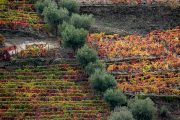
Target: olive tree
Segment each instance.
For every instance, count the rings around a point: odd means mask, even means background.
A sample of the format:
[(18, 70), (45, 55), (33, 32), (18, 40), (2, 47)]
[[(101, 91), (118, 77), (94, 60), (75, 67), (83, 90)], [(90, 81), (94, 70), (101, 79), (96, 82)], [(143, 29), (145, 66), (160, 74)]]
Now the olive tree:
[(60, 2), (58, 4), (59, 7), (63, 7), (67, 9), (68, 9), (68, 11), (70, 12), (70, 16), (72, 13), (78, 13), (80, 8), (80, 6), (78, 2), (74, 0), (60, 0)]
[(77, 29), (72, 25), (67, 25), (67, 23), (64, 29), (63, 27), (63, 32), (62, 30), (61, 35), (64, 47), (70, 48), (73, 49), (74, 52), (79, 48), (83, 46), (85, 44), (87, 33), (88, 35), (88, 31), (85, 30), (81, 28), (82, 29)]
[(133, 115), (136, 120), (152, 120), (155, 114), (156, 110), (156, 109), (153, 102), (150, 98), (142, 99), (134, 98), (136, 99), (133, 99), (128, 102), (128, 106)]
[(123, 107), (116, 107), (112, 113), (111, 111), (111, 114), (109, 118), (107, 119), (110, 120), (134, 120), (132, 113), (127, 109), (129, 108)]
[(35, 10), (36, 8), (37, 13), (41, 15), (43, 12), (44, 8), (48, 6), (49, 3), (53, 3), (52, 2), (51, 0), (41, 0), (37, 1), (35, 5)]
[(89, 63), (93, 63), (97, 61), (98, 58), (97, 53), (95, 50), (90, 48), (86, 45), (85, 45), (80, 49), (78, 50), (77, 55), (78, 56), (76, 56), (79, 63), (85, 68)]
[(73, 14), (72, 15), (70, 21), (70, 23), (76, 27), (77, 28), (83, 28), (89, 30), (91, 26), (95, 21), (95, 19), (94, 19), (92, 14), (88, 15), (84, 14), (85, 15)]
[(48, 5), (49, 6), (45, 8), (43, 12), (44, 18), (45, 21), (53, 28), (55, 28), (55, 35), (57, 36), (58, 30), (58, 26), (60, 23), (61, 25), (63, 21), (68, 19), (68, 15), (69, 13), (67, 9), (66, 8), (62, 8), (58, 9), (57, 5), (55, 3), (51, 3)]
[(104, 100), (113, 108), (117, 106), (121, 106), (126, 105), (127, 101), (127, 97), (125, 96), (121, 90), (117, 89), (113, 90), (115, 89), (110, 89), (106, 90), (106, 92), (104, 94)]
[[(92, 62), (88, 63), (88, 64), (85, 68), (85, 69), (88, 75), (89, 74), (90, 75), (94, 73), (96, 69), (97, 71), (98, 69), (104, 71), (105, 71), (105, 64), (102, 62), (98, 60), (96, 62)], [(92, 55), (92, 54), (91, 53), (91, 55)]]
[(105, 71), (97, 70), (96, 69), (95, 73), (90, 76), (90, 83), (93, 89), (97, 90), (95, 91), (103, 92), (107, 90), (108, 89), (112, 88), (112, 89), (116, 87), (117, 86), (117, 82), (113, 76), (109, 74), (108, 75)]

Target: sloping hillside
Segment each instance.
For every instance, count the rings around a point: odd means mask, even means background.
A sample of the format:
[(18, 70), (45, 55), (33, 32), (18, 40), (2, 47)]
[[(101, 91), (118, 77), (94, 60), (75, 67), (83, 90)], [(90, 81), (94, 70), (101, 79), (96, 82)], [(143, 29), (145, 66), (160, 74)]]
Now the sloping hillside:
[(100, 96), (94, 94), (87, 81), (86, 75), (83, 72), (79, 67), (75, 65), (65, 64), (61, 64), (55, 65), (45, 67), (29, 68), (13, 70), (10, 71), (2, 69), (0, 71), (0, 115), (2, 120), (27, 119), (44, 119), (77, 120), (103, 120), (107, 118), (108, 114), (108, 107), (102, 100)]

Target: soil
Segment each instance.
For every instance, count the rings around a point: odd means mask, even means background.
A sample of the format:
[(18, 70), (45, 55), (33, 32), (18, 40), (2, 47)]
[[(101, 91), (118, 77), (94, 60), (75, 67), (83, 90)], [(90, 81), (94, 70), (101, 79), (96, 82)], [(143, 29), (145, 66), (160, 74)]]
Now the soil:
[[(126, 12), (126, 8), (119, 8), (123, 11), (119, 12), (115, 11), (104, 11), (105, 13), (102, 11), (98, 13), (93, 13), (96, 20), (95, 24), (92, 26), (91, 31), (94, 32), (105, 32), (109, 34), (113, 33), (117, 33), (123, 35), (131, 34), (135, 34), (144, 35), (154, 30), (163, 30), (170, 29), (175, 27), (180, 26), (180, 14), (178, 14), (180, 10), (180, 9), (173, 10), (169, 9), (159, 9), (155, 8), (147, 9), (140, 9), (128, 11), (128, 9)], [(154, 9), (156, 10), (151, 10)]]

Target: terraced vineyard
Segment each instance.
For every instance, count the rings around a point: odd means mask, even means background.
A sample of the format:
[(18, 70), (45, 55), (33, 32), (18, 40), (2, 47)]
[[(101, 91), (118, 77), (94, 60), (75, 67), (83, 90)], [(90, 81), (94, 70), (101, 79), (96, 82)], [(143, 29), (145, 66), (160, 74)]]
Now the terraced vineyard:
[(77, 65), (63, 64), (58, 64), (60, 65), (55, 65), (39, 67), (35, 68), (26, 68), (22, 69), (10, 70), (1, 69), (0, 72), (0, 115), (2, 120), (25, 119), (51, 119), (74, 120), (103, 120), (107, 119), (109, 109), (107, 105), (102, 100), (100, 96), (95, 94), (90, 87), (85, 74), (83, 72)]
[(118, 81), (119, 85), (119, 89), (120, 89), (127, 93), (135, 94), (139, 94), (144, 93), (142, 94), (171, 95), (180, 95), (180, 76), (179, 72), (180, 68), (179, 47), (180, 44), (179, 39), (180, 31), (179, 27), (178, 27), (171, 30), (161, 31), (156, 30), (151, 32), (144, 37), (136, 35), (131, 35), (124, 37), (122, 37), (116, 34), (112, 35), (105, 35), (104, 33), (96, 34), (89, 34), (88, 39), (89, 46), (97, 50), (100, 58), (107, 62), (107, 71), (111, 73), (115, 76)]
[(29, 32), (33, 33), (34, 32), (43, 34), (44, 29), (45, 31), (45, 26), (46, 26), (43, 21), (36, 13), (34, 7), (34, 5), (28, 1), (24, 0), (25, 1), (6, 0), (2, 0), (0, 3), (0, 12), (1, 10), (0, 17), (0, 26), (1, 30), (8, 31), (14, 31), (25, 32)]
[[(166, 0), (165, 2), (157, 0), (0, 0), (0, 59), (0, 120), (112, 120), (121, 118), (131, 120), (161, 120), (168, 119), (175, 120), (180, 118), (179, 102), (180, 96), (180, 29), (178, 16), (179, 4), (179, 0)], [(108, 29), (115, 28), (109, 35), (96, 28), (102, 28)], [(95, 22), (94, 16), (88, 14), (93, 12), (100, 22)], [(113, 19), (103, 19), (110, 16)], [(8, 45), (13, 43), (13, 47)], [(20, 47), (20, 51), (16, 50)], [(95, 25), (95, 30), (92, 29)], [(116, 29), (118, 27), (123, 29)], [(93, 33), (95, 31), (100, 33)]]

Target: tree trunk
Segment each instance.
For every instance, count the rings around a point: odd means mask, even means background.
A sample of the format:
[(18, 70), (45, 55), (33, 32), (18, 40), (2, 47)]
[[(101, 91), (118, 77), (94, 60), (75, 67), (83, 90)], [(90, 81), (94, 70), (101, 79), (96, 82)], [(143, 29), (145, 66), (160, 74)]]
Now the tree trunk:
[(55, 35), (57, 38), (58, 34), (58, 26), (55, 26)]

